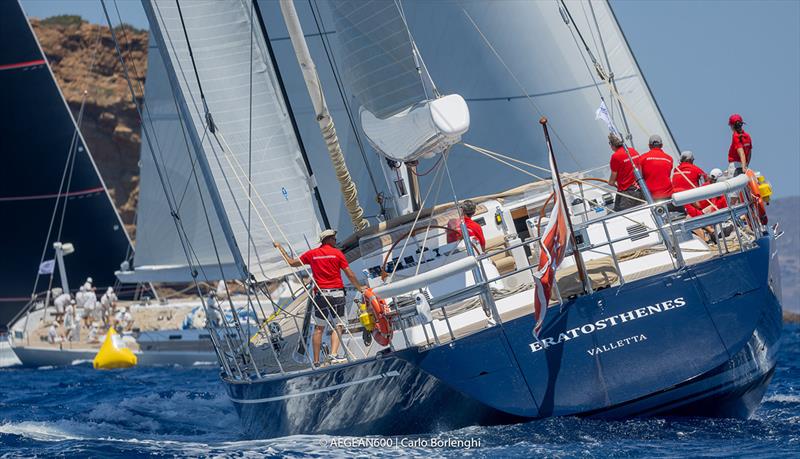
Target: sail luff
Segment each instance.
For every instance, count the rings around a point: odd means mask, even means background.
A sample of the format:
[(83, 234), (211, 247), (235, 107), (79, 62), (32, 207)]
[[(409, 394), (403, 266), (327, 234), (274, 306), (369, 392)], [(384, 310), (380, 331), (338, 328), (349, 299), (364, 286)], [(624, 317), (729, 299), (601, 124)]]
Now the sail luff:
[[(260, 27), (255, 26), (255, 7), (247, 0), (195, 1), (181, 4), (180, 12), (176, 0), (148, 0), (154, 24), (162, 36), (161, 53), (170, 66), (167, 72), (173, 82), (173, 90), (180, 93), (187, 106), (180, 116), (199, 140), (192, 148), (204, 158), (213, 181), (206, 180), (207, 188), (217, 194), (224, 215), (218, 215), (220, 223), (224, 217), (230, 226), (236, 246), (254, 256), (248, 270), (255, 277), (278, 278), (292, 271), (272, 245), (276, 239), (290, 246), (305, 246), (305, 240), (315, 240), (319, 231), (319, 222), (314, 206), (314, 182), (305, 163), (280, 84)], [(229, 260), (245, 256), (238, 250)], [(207, 112), (214, 124), (208, 122)]]
[[(196, 162), (201, 171), (215, 211), (227, 244), (232, 256), (240, 279), (248, 279), (248, 271), (236, 241), (221, 198), (217, 188), (206, 157), (203, 153), (202, 143), (195, 129), (188, 129), (188, 134), (194, 150)], [(192, 119), (187, 103), (180, 88), (180, 84), (177, 80), (177, 76), (166, 46), (159, 47), (169, 80), (176, 98), (181, 116), (186, 120)], [(148, 1), (143, 1), (144, 10), (151, 25), (151, 33), (155, 34), (159, 43), (166, 43), (163, 36), (154, 10)]]

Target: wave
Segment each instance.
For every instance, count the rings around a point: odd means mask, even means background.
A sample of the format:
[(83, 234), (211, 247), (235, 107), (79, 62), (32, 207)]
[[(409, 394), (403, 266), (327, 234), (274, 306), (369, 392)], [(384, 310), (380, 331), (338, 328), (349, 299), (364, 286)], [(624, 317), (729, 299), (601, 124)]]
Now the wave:
[(787, 403), (800, 403), (800, 395), (776, 394), (772, 394), (774, 395), (769, 395), (764, 398), (763, 402), (768, 403), (766, 402)]

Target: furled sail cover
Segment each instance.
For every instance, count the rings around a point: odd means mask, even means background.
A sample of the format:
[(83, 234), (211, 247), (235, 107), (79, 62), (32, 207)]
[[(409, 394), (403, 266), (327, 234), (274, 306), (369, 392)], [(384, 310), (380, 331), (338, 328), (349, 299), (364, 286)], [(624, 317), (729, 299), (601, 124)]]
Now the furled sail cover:
[[(201, 1), (181, 2), (181, 9), (205, 97), (218, 131), (216, 136), (208, 131), (198, 85), (175, 0), (151, 0), (147, 5), (151, 13), (151, 28), (163, 39), (162, 56), (169, 59), (182, 94), (191, 112), (191, 124), (202, 144), (214, 181), (222, 201), (225, 216), (232, 228), (236, 243), (251, 273), (260, 278), (270, 278), (284, 275), (290, 270), (272, 245), (272, 237), (301, 251), (308, 248), (306, 241), (314, 241), (319, 233), (319, 225), (313, 203), (310, 182), (291, 124), (257, 20), (253, 21), (252, 99), (250, 89), (250, 61), (251, 4), (247, 0)], [(248, 217), (248, 184), (252, 185), (252, 203)], [(249, 136), (252, 119), (252, 158), (249, 155)], [(248, 235), (251, 249), (248, 254)], [(249, 111), (252, 100), (252, 118)]]
[[(230, 250), (222, 235), (221, 227), (201, 172), (195, 167), (193, 174), (194, 152), (189, 139), (188, 125), (180, 119), (176, 102), (157, 43), (151, 33), (148, 54), (148, 65), (143, 108), (143, 128), (148, 135), (142, 137), (140, 157), (140, 191), (137, 212), (137, 249), (133, 263), (134, 271), (117, 272), (118, 278), (124, 282), (189, 282), (192, 278), (192, 268), (196, 269), (200, 280), (214, 280), (238, 277)], [(179, 237), (153, 157), (155, 155), (172, 201), (180, 217), (183, 237)], [(211, 237), (211, 230), (215, 236), (224, 271), (220, 271)], [(191, 268), (187, 260), (187, 251), (192, 259)], [(204, 218), (208, 213), (209, 221)]]
[[(648, 135), (660, 134), (665, 142), (665, 151), (676, 156), (678, 150), (608, 3), (604, 1), (567, 1), (570, 12), (596, 57), (607, 71), (613, 72), (617, 86), (627, 105), (624, 119), (606, 84), (597, 78), (591, 63), (563, 20), (556, 1), (503, 1), (464, 0), (456, 2), (402, 2), (409, 28), (430, 72), (440, 89), (461, 94), (470, 106), (470, 131), (463, 136), (463, 141), (543, 166), (548, 165), (539, 119), (542, 114), (548, 117), (559, 167), (565, 171), (585, 171), (608, 164), (607, 127), (595, 117), (602, 93), (620, 131), (626, 131), (626, 120), (636, 149), (646, 152)], [(512, 172), (508, 168), (463, 147), (455, 146), (448, 160), (451, 170), (458, 170), (459, 179), (455, 184), (458, 196), (474, 196), (503, 190), (528, 182), (530, 177)], [(339, 37), (340, 27), (336, 22), (336, 2), (322, 2), (325, 24), (331, 37)], [(343, 62), (348, 53), (339, 39), (332, 39), (340, 73), (347, 74)], [(355, 86), (345, 78), (349, 106), (357, 109), (359, 100), (353, 101)], [(470, 16), (497, 53), (493, 52), (471, 21)], [(429, 185), (432, 175), (420, 179), (424, 190)]]
[(454, 94), (437, 101), (427, 95), (425, 80), (420, 76), (411, 39), (397, 3), (392, 0), (343, 0), (330, 3), (342, 55), (340, 70), (350, 92), (358, 103), (362, 129), (374, 147), (386, 156), (398, 160), (414, 160), (421, 156), (432, 155), (457, 142), (469, 126), (469, 112), (466, 104), (460, 96)]

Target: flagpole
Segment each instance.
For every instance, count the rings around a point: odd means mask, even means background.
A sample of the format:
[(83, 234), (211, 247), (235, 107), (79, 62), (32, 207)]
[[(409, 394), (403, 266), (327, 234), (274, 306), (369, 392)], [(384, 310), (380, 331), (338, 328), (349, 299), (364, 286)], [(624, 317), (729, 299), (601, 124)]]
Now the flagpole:
[[(571, 243), (573, 250), (573, 254), (580, 278), (584, 288), (584, 293), (592, 293), (593, 291), (587, 275), (585, 265), (579, 250), (569, 212), (564, 207), (564, 212), (569, 230)], [(547, 125), (548, 121), (543, 115), (539, 121), (543, 128), (545, 138), (549, 154), (556, 174), (553, 178), (558, 192), (559, 192), (561, 205), (566, 205), (566, 201), (555, 156), (553, 151), (552, 144), (550, 139)]]

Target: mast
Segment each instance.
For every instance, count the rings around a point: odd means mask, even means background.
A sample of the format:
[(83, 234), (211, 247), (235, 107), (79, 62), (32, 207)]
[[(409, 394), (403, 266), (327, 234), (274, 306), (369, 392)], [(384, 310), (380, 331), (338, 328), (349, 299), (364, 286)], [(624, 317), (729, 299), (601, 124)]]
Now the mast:
[(258, 22), (265, 39), (266, 46), (269, 56), (273, 63), (277, 82), (284, 100), (294, 133), (298, 140), (298, 145), (308, 174), (312, 181), (314, 194), (323, 223), (326, 228), (331, 228), (330, 222), (309, 160), (291, 105), (283, 80), (280, 70), (263, 18), (258, 1), (254, 1), (253, 4)]
[(280, 6), (298, 62), (301, 68), (308, 91), (316, 113), (316, 118), (327, 147), (348, 212), (355, 231), (359, 231), (368, 227), (369, 223), (364, 217), (364, 212), (358, 201), (357, 189), (345, 162), (332, 118), (328, 110), (317, 71), (308, 49), (299, 19), (292, 0), (280, 0)]

